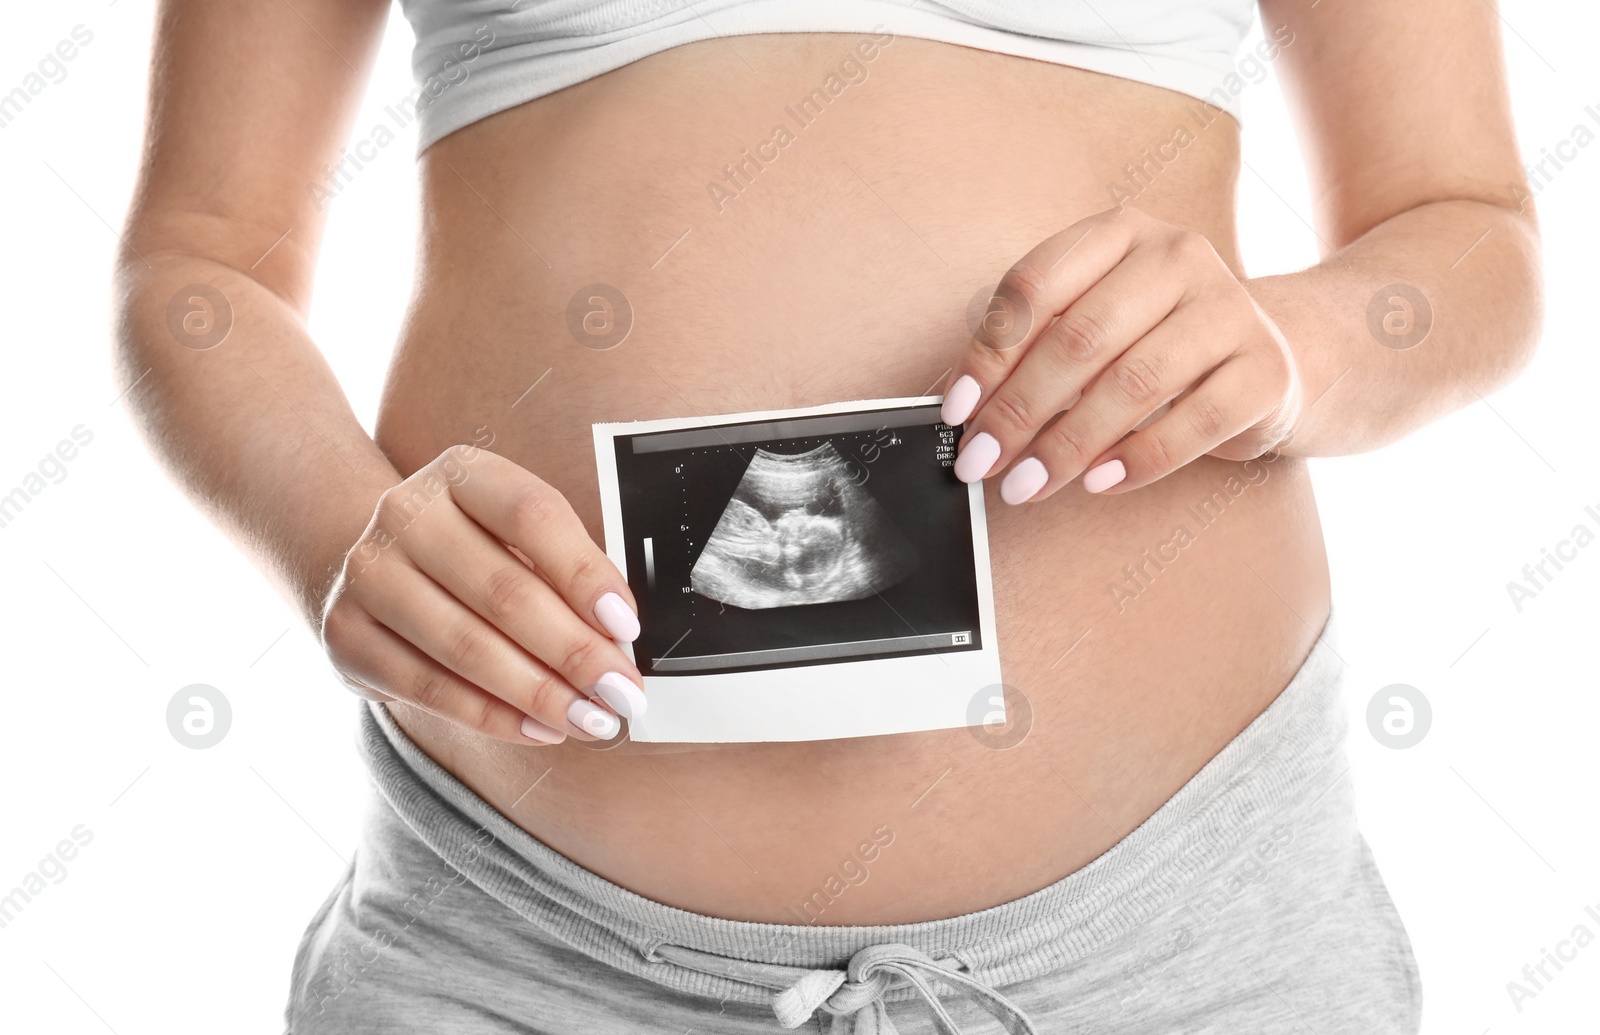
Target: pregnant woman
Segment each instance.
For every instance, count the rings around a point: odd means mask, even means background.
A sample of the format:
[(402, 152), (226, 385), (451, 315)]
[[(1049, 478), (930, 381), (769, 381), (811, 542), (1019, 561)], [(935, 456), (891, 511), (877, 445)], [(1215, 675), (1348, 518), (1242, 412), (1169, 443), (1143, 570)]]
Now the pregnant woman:
[[(292, 597), (362, 706), (362, 742), (376, 791), (351, 871), (312, 920), (294, 965), (287, 1024), (293, 1032), (925, 1032), (1417, 1031), (1422, 996), (1408, 940), (1354, 820), (1325, 554), (1305, 458), (1378, 448), (1506, 383), (1531, 357), (1539, 324), (1538, 244), (1508, 112), (1496, 11), (1478, 0), (1262, 0), (1262, 43), (1242, 46), (1255, 9), (1241, 0), (926, 0), (402, 1), (413, 27), (423, 220), (412, 301), (370, 437), (305, 330), (327, 199), (389, 140), (351, 130), (385, 21), (387, 0), (163, 0), (145, 150), (119, 271), (119, 368), (153, 444), (176, 477)], [(590, 424), (932, 394), (961, 431), (955, 477), (983, 484), (1010, 725), (808, 743), (645, 745), (628, 742), (621, 722), (649, 705), (622, 644), (639, 634), (635, 598), (604, 552)], [(1309, 163), (1320, 262), (1287, 276), (1247, 277), (1235, 238), (1240, 96), (1271, 64), (1286, 87)]]

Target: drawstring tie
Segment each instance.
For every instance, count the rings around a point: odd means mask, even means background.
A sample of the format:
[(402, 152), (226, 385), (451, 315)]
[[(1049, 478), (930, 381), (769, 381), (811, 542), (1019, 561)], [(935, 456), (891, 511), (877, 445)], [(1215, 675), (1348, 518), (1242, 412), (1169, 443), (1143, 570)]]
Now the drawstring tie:
[(925, 953), (902, 943), (870, 945), (852, 955), (846, 970), (813, 969), (778, 995), (773, 1009), (783, 1028), (792, 1029), (806, 1022), (819, 1008), (830, 1016), (827, 1035), (898, 1035), (882, 996), (901, 979), (915, 987), (930, 1008), (940, 1035), (960, 1035), (959, 1028), (941, 1003), (928, 979), (933, 978), (950, 984), (997, 1019), (1011, 1035), (1037, 1035), (1034, 1026), (1021, 1010), (982, 981), (939, 964)]

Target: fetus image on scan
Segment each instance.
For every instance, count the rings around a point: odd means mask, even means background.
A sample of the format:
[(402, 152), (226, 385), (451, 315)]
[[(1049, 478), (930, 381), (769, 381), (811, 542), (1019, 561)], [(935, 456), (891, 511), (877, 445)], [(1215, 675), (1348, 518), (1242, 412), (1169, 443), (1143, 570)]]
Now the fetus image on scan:
[(860, 599), (898, 583), (912, 572), (917, 559), (905, 536), (894, 529), (880, 503), (850, 478), (845, 460), (831, 443), (791, 456), (758, 449), (691, 571), (692, 591), (732, 606), (753, 610)]

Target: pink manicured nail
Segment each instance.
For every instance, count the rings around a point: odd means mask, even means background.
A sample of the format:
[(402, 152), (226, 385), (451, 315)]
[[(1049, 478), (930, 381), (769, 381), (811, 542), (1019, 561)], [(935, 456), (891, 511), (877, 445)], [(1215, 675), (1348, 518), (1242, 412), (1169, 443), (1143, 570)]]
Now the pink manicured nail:
[(970, 483), (983, 477), (992, 469), (1000, 454), (1001, 448), (997, 440), (984, 431), (973, 437), (959, 453), (954, 464), (954, 472), (960, 481)]
[(630, 642), (636, 639), (640, 632), (640, 625), (636, 616), (619, 594), (609, 591), (599, 599), (594, 607), (595, 616), (613, 638), (625, 642)]
[(559, 743), (566, 738), (566, 733), (555, 729), (531, 717), (524, 717), (520, 726), (520, 731), (524, 737), (537, 742), (551, 744)]
[(962, 424), (972, 413), (981, 395), (981, 386), (969, 375), (962, 375), (948, 390), (942, 404), (940, 414), (942, 422), (953, 427)]
[(615, 714), (602, 708), (585, 698), (579, 698), (568, 708), (567, 717), (572, 724), (584, 733), (602, 740), (611, 740), (621, 730), (621, 721)]
[(1098, 493), (1116, 485), (1126, 478), (1126, 468), (1121, 460), (1111, 460), (1089, 470), (1082, 477), (1083, 488), (1089, 493)]
[(1048, 472), (1040, 460), (1036, 458), (1029, 458), (1015, 466), (1002, 482), (1000, 489), (1000, 494), (1003, 501), (1014, 505), (1023, 503), (1034, 496), (1048, 481)]
[(595, 692), (617, 713), (631, 720), (635, 720), (645, 712), (648, 700), (642, 690), (626, 677), (616, 672), (607, 672), (598, 679)]

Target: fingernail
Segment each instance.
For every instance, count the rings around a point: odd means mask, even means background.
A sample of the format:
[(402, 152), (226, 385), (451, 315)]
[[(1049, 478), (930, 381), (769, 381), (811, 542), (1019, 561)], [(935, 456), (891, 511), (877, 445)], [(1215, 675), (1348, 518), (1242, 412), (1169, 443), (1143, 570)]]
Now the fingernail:
[(630, 720), (635, 720), (644, 713), (647, 707), (647, 698), (641, 689), (626, 677), (617, 672), (607, 672), (598, 679), (596, 686), (596, 692), (614, 711)]
[(524, 737), (541, 743), (554, 744), (562, 742), (566, 737), (566, 733), (549, 726), (531, 717), (524, 717), (520, 726), (520, 731)]
[(640, 626), (637, 618), (624, 600), (616, 592), (608, 592), (601, 597), (594, 606), (594, 613), (602, 625), (613, 638), (625, 642), (630, 642), (636, 639), (640, 632)]
[(580, 698), (569, 707), (567, 714), (569, 721), (581, 731), (602, 740), (613, 739), (621, 729), (621, 721), (615, 714), (599, 707), (586, 698)]
[(984, 431), (971, 439), (958, 455), (953, 470), (960, 481), (968, 483), (981, 479), (990, 471), (1000, 455), (1001, 447), (997, 440)]
[(950, 426), (960, 425), (971, 415), (981, 395), (981, 386), (969, 375), (962, 375), (950, 388), (945, 395), (940, 411), (941, 421)]
[(1036, 458), (1029, 458), (1015, 466), (1002, 482), (1000, 489), (1001, 498), (1008, 504), (1020, 504), (1033, 497), (1048, 481), (1048, 473), (1041, 461)]
[(1098, 493), (1118, 484), (1126, 477), (1126, 468), (1121, 460), (1111, 460), (1089, 470), (1082, 477), (1083, 488), (1089, 493)]

